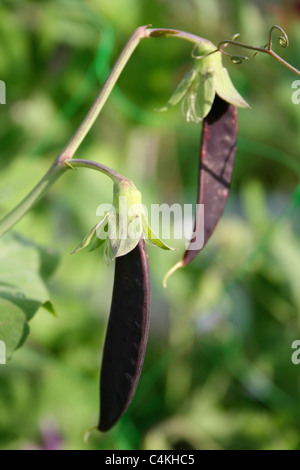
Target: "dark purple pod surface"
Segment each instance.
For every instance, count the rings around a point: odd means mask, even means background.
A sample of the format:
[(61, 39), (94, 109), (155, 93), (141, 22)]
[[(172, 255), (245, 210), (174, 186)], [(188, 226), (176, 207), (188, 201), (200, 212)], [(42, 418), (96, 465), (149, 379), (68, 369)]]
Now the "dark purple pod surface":
[[(216, 95), (211, 111), (203, 121), (202, 136), (200, 154), (198, 204), (204, 204), (204, 244), (202, 248), (196, 249), (187, 249), (184, 256), (182, 265), (185, 266), (192, 261), (206, 244), (213, 232), (219, 220), (223, 213), (228, 197), (232, 176), (236, 147), (237, 133), (238, 129), (237, 122), (237, 111), (236, 107), (226, 102)], [(203, 229), (199, 224), (195, 223), (194, 232), (194, 236), (191, 243), (199, 236), (199, 231)]]
[(142, 238), (135, 249), (126, 255), (116, 258), (113, 294), (110, 315), (105, 342), (101, 372), (100, 393), (101, 402), (100, 407), (100, 419), (99, 430), (107, 431), (119, 420), (130, 404), (134, 395), (140, 376), (144, 359), (149, 329), (151, 287), (148, 257), (145, 242)]

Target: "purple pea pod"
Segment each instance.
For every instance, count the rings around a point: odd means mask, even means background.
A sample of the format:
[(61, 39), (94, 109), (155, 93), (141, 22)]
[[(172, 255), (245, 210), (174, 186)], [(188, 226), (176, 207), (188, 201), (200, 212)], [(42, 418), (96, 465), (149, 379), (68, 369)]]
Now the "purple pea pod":
[[(204, 247), (214, 231), (224, 211), (227, 201), (232, 177), (236, 147), (238, 129), (237, 120), (237, 109), (235, 105), (230, 104), (216, 94), (210, 111), (203, 121), (200, 155), (198, 192), (197, 206), (193, 237), (190, 242), (185, 252), (183, 259), (173, 266), (164, 277), (163, 284), (166, 288), (168, 277), (178, 269), (186, 266), (193, 261), (193, 260)], [(202, 217), (203, 209), (204, 204), (204, 217)]]
[(104, 349), (101, 373), (100, 392), (100, 421), (98, 429), (102, 431), (107, 431), (114, 426), (130, 405), (137, 387), (143, 364), (148, 337), (150, 314), (151, 289), (148, 256), (144, 239), (141, 239), (136, 247), (128, 254), (116, 258), (115, 267), (115, 275), (111, 308)]
[[(224, 211), (227, 201), (232, 177), (236, 147), (238, 129), (237, 120), (237, 108), (222, 99), (216, 95), (213, 105), (208, 115), (204, 118), (203, 123), (200, 156), (199, 181), (196, 220), (194, 228), (194, 235), (186, 251), (182, 261), (182, 266), (188, 265), (204, 247), (211, 236)], [(201, 237), (200, 231), (204, 231), (203, 246), (196, 249), (192, 249), (192, 244)], [(204, 204), (204, 227), (198, 224), (197, 221), (201, 220), (200, 213), (201, 209), (200, 204)]]

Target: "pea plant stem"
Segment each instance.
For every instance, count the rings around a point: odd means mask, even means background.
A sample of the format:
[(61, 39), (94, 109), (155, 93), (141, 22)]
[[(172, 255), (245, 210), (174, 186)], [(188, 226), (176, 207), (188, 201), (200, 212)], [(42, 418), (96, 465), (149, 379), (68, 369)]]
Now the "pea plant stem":
[[(83, 166), (96, 169), (97, 164), (95, 162), (90, 167), (88, 163), (83, 165), (83, 160), (73, 161), (70, 165), (70, 161), (93, 125), (100, 113), (117, 81), (139, 43), (143, 38), (168, 37), (176, 37), (196, 44), (203, 39), (198, 36), (182, 31), (156, 28), (157, 29), (149, 29), (148, 26), (142, 26), (136, 29), (125, 45), (122, 51), (85, 118), (68, 143), (61, 154), (57, 157), (45, 175), (26, 197), (10, 212), (4, 218), (0, 220), (0, 236), (7, 232), (44, 196), (53, 185), (67, 170), (77, 166)], [(108, 176), (112, 177), (113, 169), (105, 172)], [(113, 178), (118, 178), (116, 171)], [(101, 171), (99, 165), (97, 170)]]
[(141, 26), (134, 32), (125, 45), (120, 55), (114, 65), (110, 73), (89, 111), (83, 121), (70, 140), (62, 153), (58, 158), (60, 162), (72, 158), (75, 153), (84, 139), (95, 122), (107, 100), (117, 81), (133, 53), (142, 39), (146, 38), (167, 37), (176, 37), (195, 44), (201, 41), (209, 42), (209, 41), (196, 35), (182, 31), (165, 29), (161, 28), (148, 29), (148, 26)]
[(260, 47), (254, 46), (237, 41), (233, 39), (220, 42), (216, 50), (232, 58), (237, 58), (242, 60), (249, 59), (248, 57), (240, 56), (232, 56), (227, 52), (223, 49), (229, 45), (233, 45), (238, 47), (247, 49), (255, 51), (257, 53), (264, 53), (269, 55), (277, 61), (282, 65), (300, 77), (300, 70), (294, 67), (286, 61), (273, 50), (272, 45), (272, 39), (275, 31), (282, 33), (278, 40), (280, 45), (285, 48), (289, 46), (289, 40), (287, 35), (285, 31), (279, 25), (275, 25), (271, 27), (269, 34), (269, 40), (265, 47)]
[(41, 199), (48, 191), (53, 185), (57, 181), (67, 168), (62, 165), (59, 165), (55, 162), (49, 169), (45, 175), (26, 197), (11, 211), (3, 218), (0, 221), (0, 236), (7, 232)]
[(300, 70), (294, 67), (283, 59), (277, 54), (273, 51), (268, 51), (268, 54), (276, 60), (281, 64), (297, 75), (300, 76)]
[(281, 64), (290, 70), (297, 75), (300, 76), (300, 70), (299, 70), (290, 64), (286, 61), (280, 56), (271, 49), (270, 47), (266, 49), (262, 47), (258, 47), (249, 45), (236, 41), (231, 40), (227, 40), (219, 43), (218, 50), (224, 54), (230, 57), (231, 55), (223, 50), (223, 47), (225, 47), (231, 44), (232, 45), (243, 48), (247, 49), (252, 50), (258, 53), (262, 53), (266, 54), (270, 56), (276, 60)]
[(76, 159), (72, 158), (74, 159), (65, 160), (65, 165), (66, 165), (70, 168), (74, 168), (79, 167), (93, 169), (102, 173), (106, 175), (111, 178), (113, 182), (118, 182), (122, 180), (126, 180), (128, 178), (126, 178), (119, 173), (112, 169), (104, 165), (94, 161), (82, 159)]
[[(55, 160), (45, 175), (27, 196), (9, 213), (0, 221), (0, 236), (12, 228), (28, 211), (36, 203), (40, 200), (67, 169), (73, 168), (75, 166), (83, 166), (95, 169), (97, 165), (94, 161), (91, 167), (87, 162), (84, 166), (83, 160), (79, 160), (70, 162), (82, 142), (95, 122), (107, 100), (113, 88), (133, 53), (142, 39), (148, 38), (175, 37), (197, 45), (200, 41), (211, 43), (208, 40), (187, 32), (172, 29), (158, 28), (150, 28), (147, 26), (142, 26), (136, 29), (125, 45), (122, 51), (85, 118), (72, 137), (62, 152)], [(299, 74), (299, 71), (286, 62), (271, 50), (268, 53), (284, 65), (294, 72)], [(118, 174), (110, 169), (102, 169), (98, 166), (98, 170), (115, 179), (119, 178)], [(223, 41), (220, 45), (227, 43), (234, 43), (231, 41)], [(263, 49), (258, 52), (267, 52)], [(224, 53), (220, 47), (219, 51)]]
[(108, 98), (113, 88), (134, 51), (138, 45), (141, 39), (146, 38), (146, 30), (147, 26), (142, 26), (137, 29), (129, 39), (125, 45), (120, 55), (114, 65), (110, 73), (89, 111), (81, 124), (73, 136), (68, 143), (63, 152), (59, 157), (60, 161), (67, 159), (72, 158), (78, 148), (84, 139), (96, 120)]

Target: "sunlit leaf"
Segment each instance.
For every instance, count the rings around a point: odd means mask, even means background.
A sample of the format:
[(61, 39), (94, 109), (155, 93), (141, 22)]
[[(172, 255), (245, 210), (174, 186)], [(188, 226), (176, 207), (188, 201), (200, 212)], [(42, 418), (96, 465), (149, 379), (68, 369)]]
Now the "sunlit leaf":
[[(54, 307), (50, 300), (48, 291), (44, 281), (47, 276), (43, 275), (47, 270), (43, 264), (43, 250), (29, 241), (13, 235), (4, 235), (0, 240), (0, 340), (5, 342), (8, 357), (22, 344), (28, 334), (29, 330), (28, 322), (42, 306), (54, 315), (55, 313)], [(48, 252), (48, 262), (50, 266), (50, 271), (53, 270), (52, 262), (50, 254)]]

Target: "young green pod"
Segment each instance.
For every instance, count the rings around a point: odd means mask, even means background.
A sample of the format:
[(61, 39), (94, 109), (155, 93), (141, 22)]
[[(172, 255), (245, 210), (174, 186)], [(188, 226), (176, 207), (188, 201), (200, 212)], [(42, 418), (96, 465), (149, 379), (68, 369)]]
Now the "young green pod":
[(102, 431), (107, 431), (115, 424), (128, 408), (134, 395), (141, 373), (148, 337), (150, 313), (150, 277), (148, 256), (144, 239), (141, 239), (135, 248), (125, 255), (116, 258), (113, 294), (109, 321), (106, 335), (101, 373), (100, 392), (100, 422), (98, 428)]

